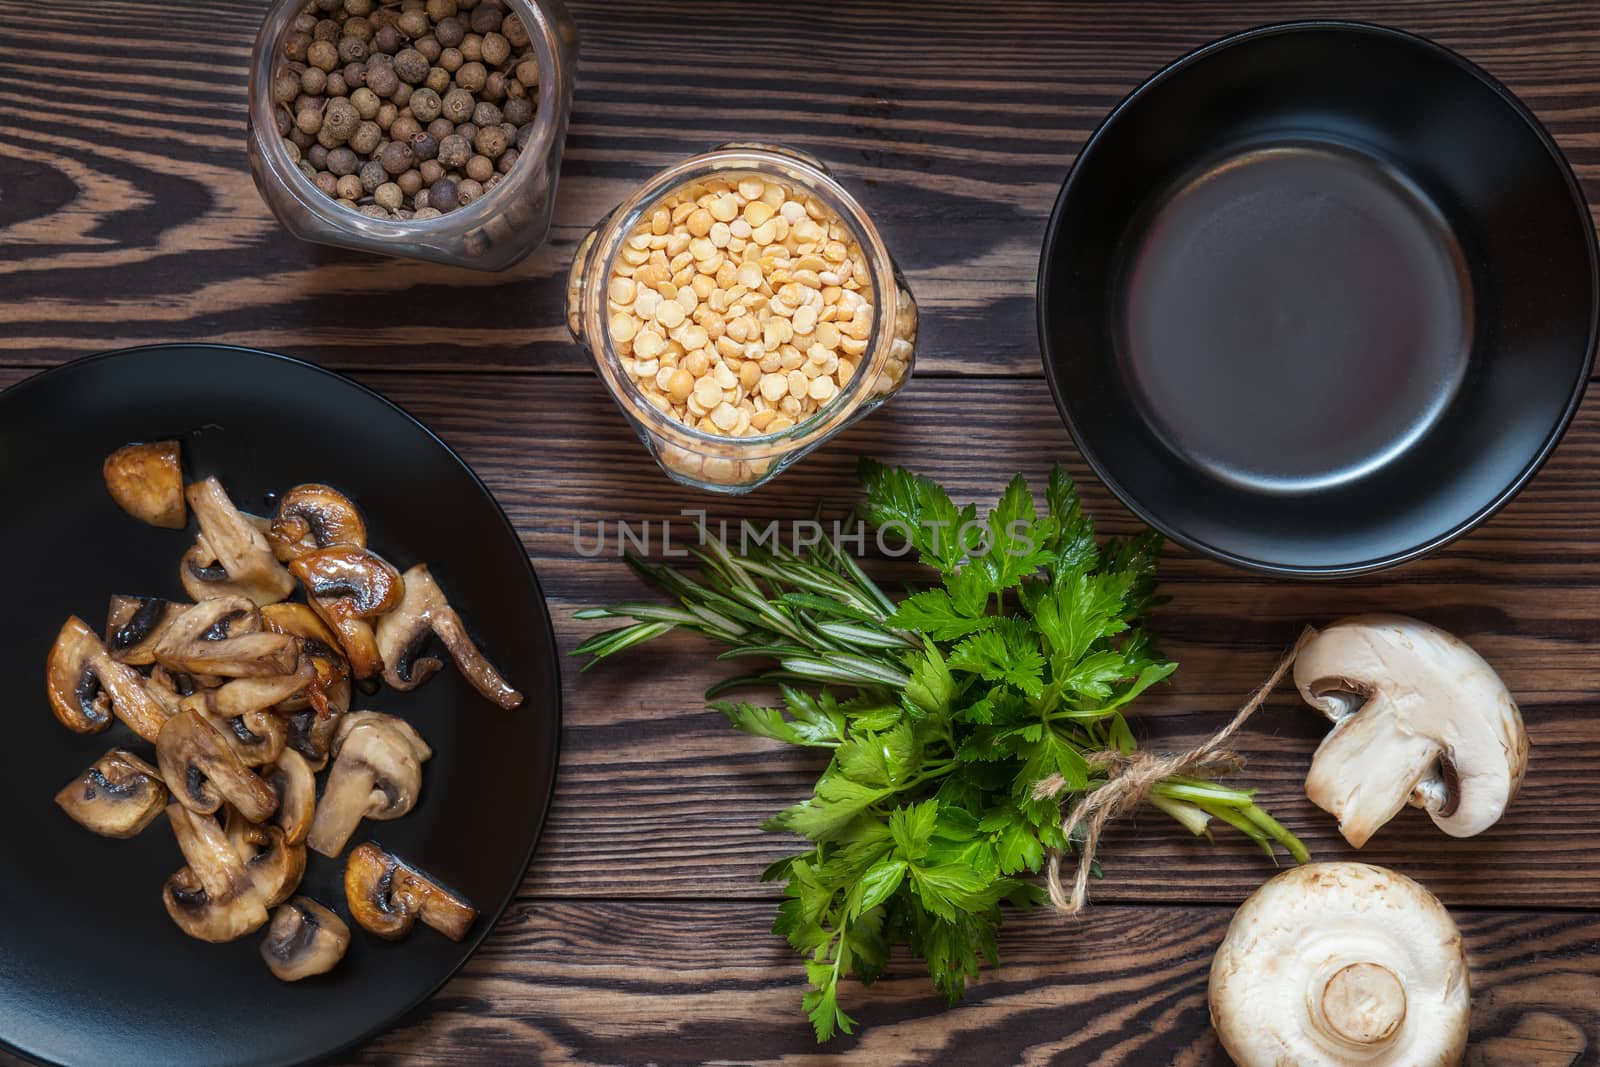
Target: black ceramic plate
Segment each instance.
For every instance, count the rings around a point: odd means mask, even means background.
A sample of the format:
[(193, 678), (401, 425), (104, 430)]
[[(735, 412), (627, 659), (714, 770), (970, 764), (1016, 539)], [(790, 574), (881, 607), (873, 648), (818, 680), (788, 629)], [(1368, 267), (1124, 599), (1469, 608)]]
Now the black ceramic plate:
[[(182, 345), (136, 349), (82, 360), (37, 376), (0, 395), (0, 481), (7, 503), (0, 538), (10, 609), (0, 613), (0, 701), (6, 723), (0, 807), (5, 813), (5, 859), (0, 864), (0, 1045), (42, 1061), (78, 1065), (292, 1064), (314, 1060), (372, 1036), (429, 996), (462, 965), (493, 926), (525, 873), (549, 803), (557, 761), (560, 678), (549, 618), (527, 555), (503, 512), (467, 466), (422, 425), (378, 395), (340, 376), (292, 359), (238, 348)], [(101, 462), (126, 441), (181, 438), (190, 476), (218, 475), (244, 510), (268, 511), (270, 494), (308, 480), (329, 482), (352, 496), (368, 518), (371, 546), (401, 567), (427, 561), (492, 660), (525, 695), (524, 707), (509, 713), (485, 701), (449, 667), (415, 691), (356, 698), (355, 707), (388, 711), (410, 720), (433, 749), (417, 809), (401, 821), (363, 824), (352, 843), (373, 838), (464, 892), (482, 913), (464, 944), (453, 943), (420, 924), (402, 943), (383, 943), (355, 929), (347, 959), (330, 975), (287, 986), (271, 976), (258, 955), (259, 934), (222, 946), (185, 937), (165, 913), (160, 891), (183, 860), (164, 817), (132, 841), (101, 839), (77, 827), (53, 804), (53, 794), (115, 743), (150, 753), (121, 723), (99, 736), (74, 736), (55, 721), (45, 700), (43, 664), (58, 627), (73, 612), (99, 630), (113, 592), (183, 597), (176, 565), (193, 534), (147, 527), (121, 513), (102, 487)], [(341, 863), (312, 855), (302, 891), (345, 914)]]
[(1120, 104), (1084, 147), (1058, 198), (1043, 247), (1038, 294), (1041, 346), (1054, 397), (1085, 458), (1116, 494), (1146, 521), (1193, 549), (1254, 570), (1306, 576), (1335, 576), (1370, 571), (1418, 556), (1465, 532), (1509, 500), (1553, 450), (1589, 380), (1599, 304), (1594, 233), (1584, 197), (1555, 145), (1523, 105), (1486, 73), (1438, 45), (1388, 29), (1347, 23), (1298, 23), (1259, 29), (1209, 45), (1159, 73)]

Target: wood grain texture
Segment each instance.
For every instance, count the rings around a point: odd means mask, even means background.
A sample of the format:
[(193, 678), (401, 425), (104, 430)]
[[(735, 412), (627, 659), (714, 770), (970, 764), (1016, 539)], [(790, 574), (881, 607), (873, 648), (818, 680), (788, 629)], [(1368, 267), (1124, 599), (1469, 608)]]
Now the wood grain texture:
[[(356, 1059), (375, 1064), (538, 1062), (573, 1064), (804, 1064), (842, 1062), (900, 1065), (1116, 1064), (1208, 1066), (1228, 1063), (1210, 1028), (1205, 998), (1210, 959), (1231, 917), (1228, 909), (1102, 907), (1080, 921), (1062, 922), (1044, 912), (1010, 917), (1000, 939), (1001, 968), (986, 972), (960, 1005), (946, 1009), (915, 960), (896, 958), (887, 977), (867, 991), (854, 984), (844, 992), (845, 1004), (864, 1029), (818, 1052), (798, 1007), (801, 975), (782, 940), (767, 933), (768, 908), (750, 904), (617, 904), (529, 902), (517, 905), (471, 964), (412, 1022), (377, 1040)], [(1558, 913), (1462, 913), (1457, 915), (1468, 946), (1474, 988), (1471, 1067), (1561, 1067), (1595, 1063), (1600, 1051), (1600, 918)]]
[[(1037, 374), (1032, 298), (1044, 221), (1076, 152), (1108, 109), (1156, 68), (1212, 38), (1267, 22), (1329, 15), (1315, 0), (1095, 3), (1040, 0), (984, 6), (946, 0), (906, 8), (890, 0), (803, 6), (744, 0), (572, 2), (582, 36), (582, 62), (551, 242), (518, 268), (493, 276), (303, 245), (277, 227), (250, 183), (244, 150), (246, 62), (263, 6), (259, 0), (216, 0), (184, 5), (178, 32), (154, 0), (59, 0), (48, 5), (9, 4), (0, 26), (0, 360), (33, 365), (138, 343), (201, 338), (278, 349), (342, 367), (580, 369), (587, 364), (562, 325), (563, 273), (582, 234), (656, 168), (722, 141), (754, 138), (791, 144), (824, 158), (876, 217), (923, 307), (922, 373)], [(1511, 3), (1500, 0), (1346, 0), (1336, 12), (1427, 34), (1483, 65), (1532, 106), (1570, 157), (1593, 201), (1600, 185), (1600, 8), (1586, 0)]]

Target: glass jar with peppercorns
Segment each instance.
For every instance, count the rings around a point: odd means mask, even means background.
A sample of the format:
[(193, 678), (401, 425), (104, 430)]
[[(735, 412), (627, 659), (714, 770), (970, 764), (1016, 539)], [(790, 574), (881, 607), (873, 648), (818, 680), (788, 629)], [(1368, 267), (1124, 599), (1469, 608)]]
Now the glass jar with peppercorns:
[(486, 270), (506, 268), (540, 246), (548, 234), (575, 79), (577, 48), (576, 26), (560, 0), (279, 0), (270, 7), (256, 40), (249, 79), (249, 156), (256, 187), (280, 222), (303, 240)]

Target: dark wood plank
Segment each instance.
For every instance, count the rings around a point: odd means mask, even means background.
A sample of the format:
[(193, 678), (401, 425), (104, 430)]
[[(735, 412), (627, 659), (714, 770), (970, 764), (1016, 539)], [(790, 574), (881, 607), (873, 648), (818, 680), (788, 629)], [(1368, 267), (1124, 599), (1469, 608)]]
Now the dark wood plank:
[[(805, 6), (746, 0), (574, 2), (584, 50), (553, 237), (547, 247), (512, 271), (489, 276), (302, 245), (277, 228), (250, 183), (244, 149), (246, 63), (262, 6), (257, 0), (214, 0), (185, 6), (176, 27), (160, 5), (96, 0), (8, 7), (0, 42), (0, 360), (31, 365), (149, 341), (208, 340), (267, 346), (346, 367), (581, 369), (586, 359), (562, 326), (563, 274), (580, 236), (651, 171), (719, 141), (750, 138), (789, 143), (825, 158), (878, 219), (923, 305), (922, 372), (1037, 374), (1032, 294), (1044, 221), (1073, 156), (1108, 108), (1149, 73), (1206, 40), (1265, 22), (1328, 14), (1316, 0), (1096, 3), (1039, 0), (977, 7), (954, 0), (918, 4), (911, 14), (891, 0)], [(1503, 0), (1348, 0), (1338, 12), (1426, 33), (1476, 59), (1530, 103), (1571, 157), (1593, 200), (1600, 192), (1600, 7), (1582, 0), (1532, 3)]]
[[(1140, 700), (1140, 728), (1155, 747), (1186, 745), (1215, 729), (1265, 674), (1302, 625), (1365, 610), (1412, 611), (1462, 634), (1497, 665), (1522, 704), (1535, 743), (1524, 791), (1505, 820), (1486, 835), (1465, 841), (1445, 837), (1420, 812), (1405, 812), (1359, 855), (1419, 877), (1452, 905), (1600, 908), (1600, 798), (1592, 768), (1600, 764), (1600, 677), (1594, 670), (1593, 638), (1600, 621), (1600, 508), (1590, 474), (1600, 462), (1600, 408), (1590, 404), (1549, 466), (1525, 493), (1484, 528), (1430, 559), (1381, 576), (1336, 583), (1297, 583), (1254, 578), (1169, 548), (1164, 573), (1171, 600), (1153, 623), (1181, 668), (1172, 687)], [(675, 487), (650, 464), (594, 380), (574, 377), (384, 374), (366, 379), (425, 420), (472, 463), (511, 514), (541, 573), (564, 649), (572, 648), (597, 625), (570, 619), (577, 608), (645, 592), (613, 553), (587, 560), (574, 550), (573, 523), (581, 522), (586, 546), (598, 521), (653, 522), (672, 519), (687, 533), (679, 508), (707, 508), (714, 517), (802, 518), (820, 496), (839, 513), (851, 499), (852, 465), (858, 452), (913, 465), (975, 499), (989, 498), (1018, 469), (1040, 479), (1053, 459), (1066, 459), (1106, 530), (1128, 532), (1133, 520), (1087, 476), (1040, 385), (1023, 381), (926, 380), (767, 488), (737, 502)], [(690, 898), (771, 895), (757, 875), (793, 843), (758, 831), (761, 819), (803, 796), (820, 768), (815, 758), (731, 731), (699, 698), (705, 686), (729, 671), (700, 640), (684, 635), (583, 675), (567, 663), (562, 767), (554, 815), (524, 891), (539, 896)], [(1098, 901), (1238, 901), (1272, 871), (1238, 835), (1222, 830), (1213, 845), (1192, 839), (1163, 817), (1149, 812), (1111, 830), (1101, 855), (1108, 877), (1093, 888)], [(1306, 767), (1325, 724), (1285, 687), (1239, 741), (1264, 799), (1323, 859), (1354, 855), (1300, 792)], [(972, 441), (983, 442), (983, 460), (972, 458)]]
[[(1226, 908), (1107, 908), (1066, 924), (1045, 913), (1011, 917), (1001, 935), (1001, 968), (986, 973), (961, 1004), (947, 1010), (914, 960), (899, 959), (872, 989), (849, 988), (846, 1006), (865, 1028), (817, 1052), (799, 1004), (802, 974), (783, 941), (767, 932), (767, 907), (748, 904), (607, 904), (533, 901), (519, 904), (465, 971), (412, 1022), (378, 1039), (355, 1059), (364, 1064), (473, 1064), (514, 1061), (571, 1064), (804, 1064), (848, 1061), (874, 1065), (979, 1064), (1223, 1065), (1229, 1062), (1210, 1029), (1205, 1000), (1209, 962), (1231, 915)], [(1474, 1000), (1470, 1064), (1479, 1067), (1557, 1067), (1593, 1062), (1600, 1022), (1600, 918), (1557, 913), (1507, 914), (1458, 912), (1469, 949)]]
[[(1228, 908), (1107, 906), (1066, 924), (1043, 912), (1009, 916), (1000, 938), (1001, 967), (986, 971), (958, 1007), (946, 1008), (915, 961), (897, 956), (887, 976), (868, 990), (850, 983), (845, 1006), (864, 1028), (818, 1049), (798, 1004), (804, 979), (783, 940), (769, 933), (769, 906), (758, 903), (616, 903), (537, 900), (517, 903), (463, 973), (404, 1022), (343, 1062), (388, 1065), (477, 1065), (502, 1063), (586, 1065), (730, 1063), (795, 1067), (847, 1061), (880, 1067), (932, 1064), (1095, 1064), (1107, 1067), (1224, 1067), (1229, 1061), (1211, 1032), (1205, 1003), (1209, 962), (1230, 918)], [(1600, 917), (1555, 912), (1515, 914), (1457, 911), (1470, 956), (1473, 1008), (1468, 1067), (1574, 1067), (1594, 1063), (1600, 1028)], [(21, 1062), (0, 1052), (0, 1067), (21, 1067)]]

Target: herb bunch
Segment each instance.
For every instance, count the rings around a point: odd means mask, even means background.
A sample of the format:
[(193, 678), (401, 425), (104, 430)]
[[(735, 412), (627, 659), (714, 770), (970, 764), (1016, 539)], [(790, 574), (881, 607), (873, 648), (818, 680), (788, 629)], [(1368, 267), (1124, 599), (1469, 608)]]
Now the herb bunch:
[[(1035, 784), (1059, 774), (1070, 802), (1105, 783), (1104, 771), (1086, 758), (1093, 753), (1136, 749), (1123, 709), (1175, 670), (1139, 622), (1156, 602), (1157, 534), (1099, 542), (1064, 469), (1051, 470), (1041, 507), (1020, 475), (983, 518), (925, 477), (863, 459), (859, 469), (867, 523), (905, 536), (939, 581), (894, 602), (840, 547), (825, 540), (802, 555), (776, 544), (739, 555), (702, 529), (698, 580), (672, 568), (629, 559), (643, 576), (678, 601), (675, 605), (635, 602), (582, 611), (578, 618), (627, 618), (630, 624), (591, 637), (574, 652), (597, 661), (681, 627), (728, 646), (721, 658), (758, 657), (770, 666), (714, 686), (707, 699), (752, 684), (779, 687), (781, 706), (719, 700), (713, 706), (740, 730), (832, 754), (810, 797), (769, 819), (763, 829), (802, 835), (811, 847), (768, 867), (762, 879), (786, 882), (774, 928), (804, 957), (809, 986), (803, 1002), (820, 1042), (855, 1025), (839, 1003), (839, 979), (851, 974), (868, 984), (884, 972), (892, 945), (903, 944), (925, 961), (935, 985), (953, 1004), (985, 960), (994, 965), (1002, 902), (1027, 907), (1044, 900), (1040, 887), (1022, 876), (1039, 871), (1048, 851), (1069, 852), (1057, 800), (1034, 800)], [(1240, 790), (1177, 776), (1155, 786), (1149, 801), (1198, 835), (1213, 817), (1247, 834), (1273, 857), (1275, 844), (1303, 863), (1303, 845)]]

